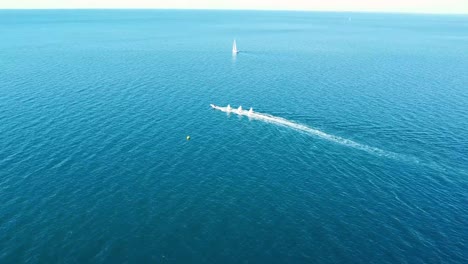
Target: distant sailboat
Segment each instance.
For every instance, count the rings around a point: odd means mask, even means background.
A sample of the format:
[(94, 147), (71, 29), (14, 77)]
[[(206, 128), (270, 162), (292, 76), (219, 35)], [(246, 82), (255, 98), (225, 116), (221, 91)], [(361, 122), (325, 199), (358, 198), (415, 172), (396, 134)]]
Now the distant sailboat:
[(233, 45), (232, 52), (234, 55), (240, 52), (239, 51), (237, 48), (236, 41), (236, 40), (234, 40)]

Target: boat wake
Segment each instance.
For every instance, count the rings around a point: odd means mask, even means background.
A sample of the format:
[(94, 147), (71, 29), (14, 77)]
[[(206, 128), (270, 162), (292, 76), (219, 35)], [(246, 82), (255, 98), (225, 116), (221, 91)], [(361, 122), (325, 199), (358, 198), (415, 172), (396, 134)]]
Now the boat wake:
[(216, 110), (219, 110), (223, 112), (235, 114), (242, 116), (247, 116), (250, 118), (286, 127), (294, 129), (298, 131), (306, 133), (310, 135), (318, 137), (329, 141), (360, 150), (376, 155), (381, 156), (397, 159), (401, 159), (403, 157), (399, 154), (387, 151), (374, 147), (363, 144), (347, 139), (337, 136), (332, 135), (311, 127), (301, 124), (279, 117), (274, 116), (267, 114), (256, 112), (255, 113), (251, 107), (250, 110), (243, 110), (241, 106), (238, 108), (231, 108), (229, 104), (227, 107), (222, 107), (211, 104), (211, 107)]

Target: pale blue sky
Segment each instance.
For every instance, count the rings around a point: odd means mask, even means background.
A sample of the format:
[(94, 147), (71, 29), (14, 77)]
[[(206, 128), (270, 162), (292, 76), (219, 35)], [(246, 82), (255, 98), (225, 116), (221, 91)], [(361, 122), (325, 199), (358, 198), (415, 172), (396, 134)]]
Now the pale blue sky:
[(332, 11), (397, 12), (428, 13), (461, 13), (468, 14), (468, 0), (284, 0), (280, 1), (272, 0), (201, 0), (194, 1), (184, 0), (94, 0), (0, 0), (0, 8), (109, 8), (172, 8), (195, 9), (256, 9), (279, 10), (321, 10)]

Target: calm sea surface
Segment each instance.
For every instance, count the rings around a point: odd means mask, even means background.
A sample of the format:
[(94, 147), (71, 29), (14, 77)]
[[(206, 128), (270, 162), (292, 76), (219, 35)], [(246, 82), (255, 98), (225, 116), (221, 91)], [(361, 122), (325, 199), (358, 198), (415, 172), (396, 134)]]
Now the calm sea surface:
[[(0, 263), (421, 263), (468, 263), (468, 16), (397, 15), (345, 13), (118, 10), (4, 11), (0, 11)], [(284, 123), (270, 122), (211, 110), (209, 104), (251, 107)], [(230, 51), (234, 37), (241, 52), (234, 58)]]

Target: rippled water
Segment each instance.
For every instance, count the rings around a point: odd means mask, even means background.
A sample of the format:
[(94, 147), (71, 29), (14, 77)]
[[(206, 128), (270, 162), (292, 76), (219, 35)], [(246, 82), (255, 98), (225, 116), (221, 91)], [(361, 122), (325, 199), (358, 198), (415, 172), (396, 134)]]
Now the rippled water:
[[(468, 16), (393, 15), (344, 13), (108, 10), (104, 11), (44, 11), (0, 11), (0, 263), (122, 263), (338, 263), (467, 263), (468, 211)], [(210, 104), (251, 107), (282, 122), (212, 111)], [(241, 53), (232, 58), (230, 50), (235, 37)]]

